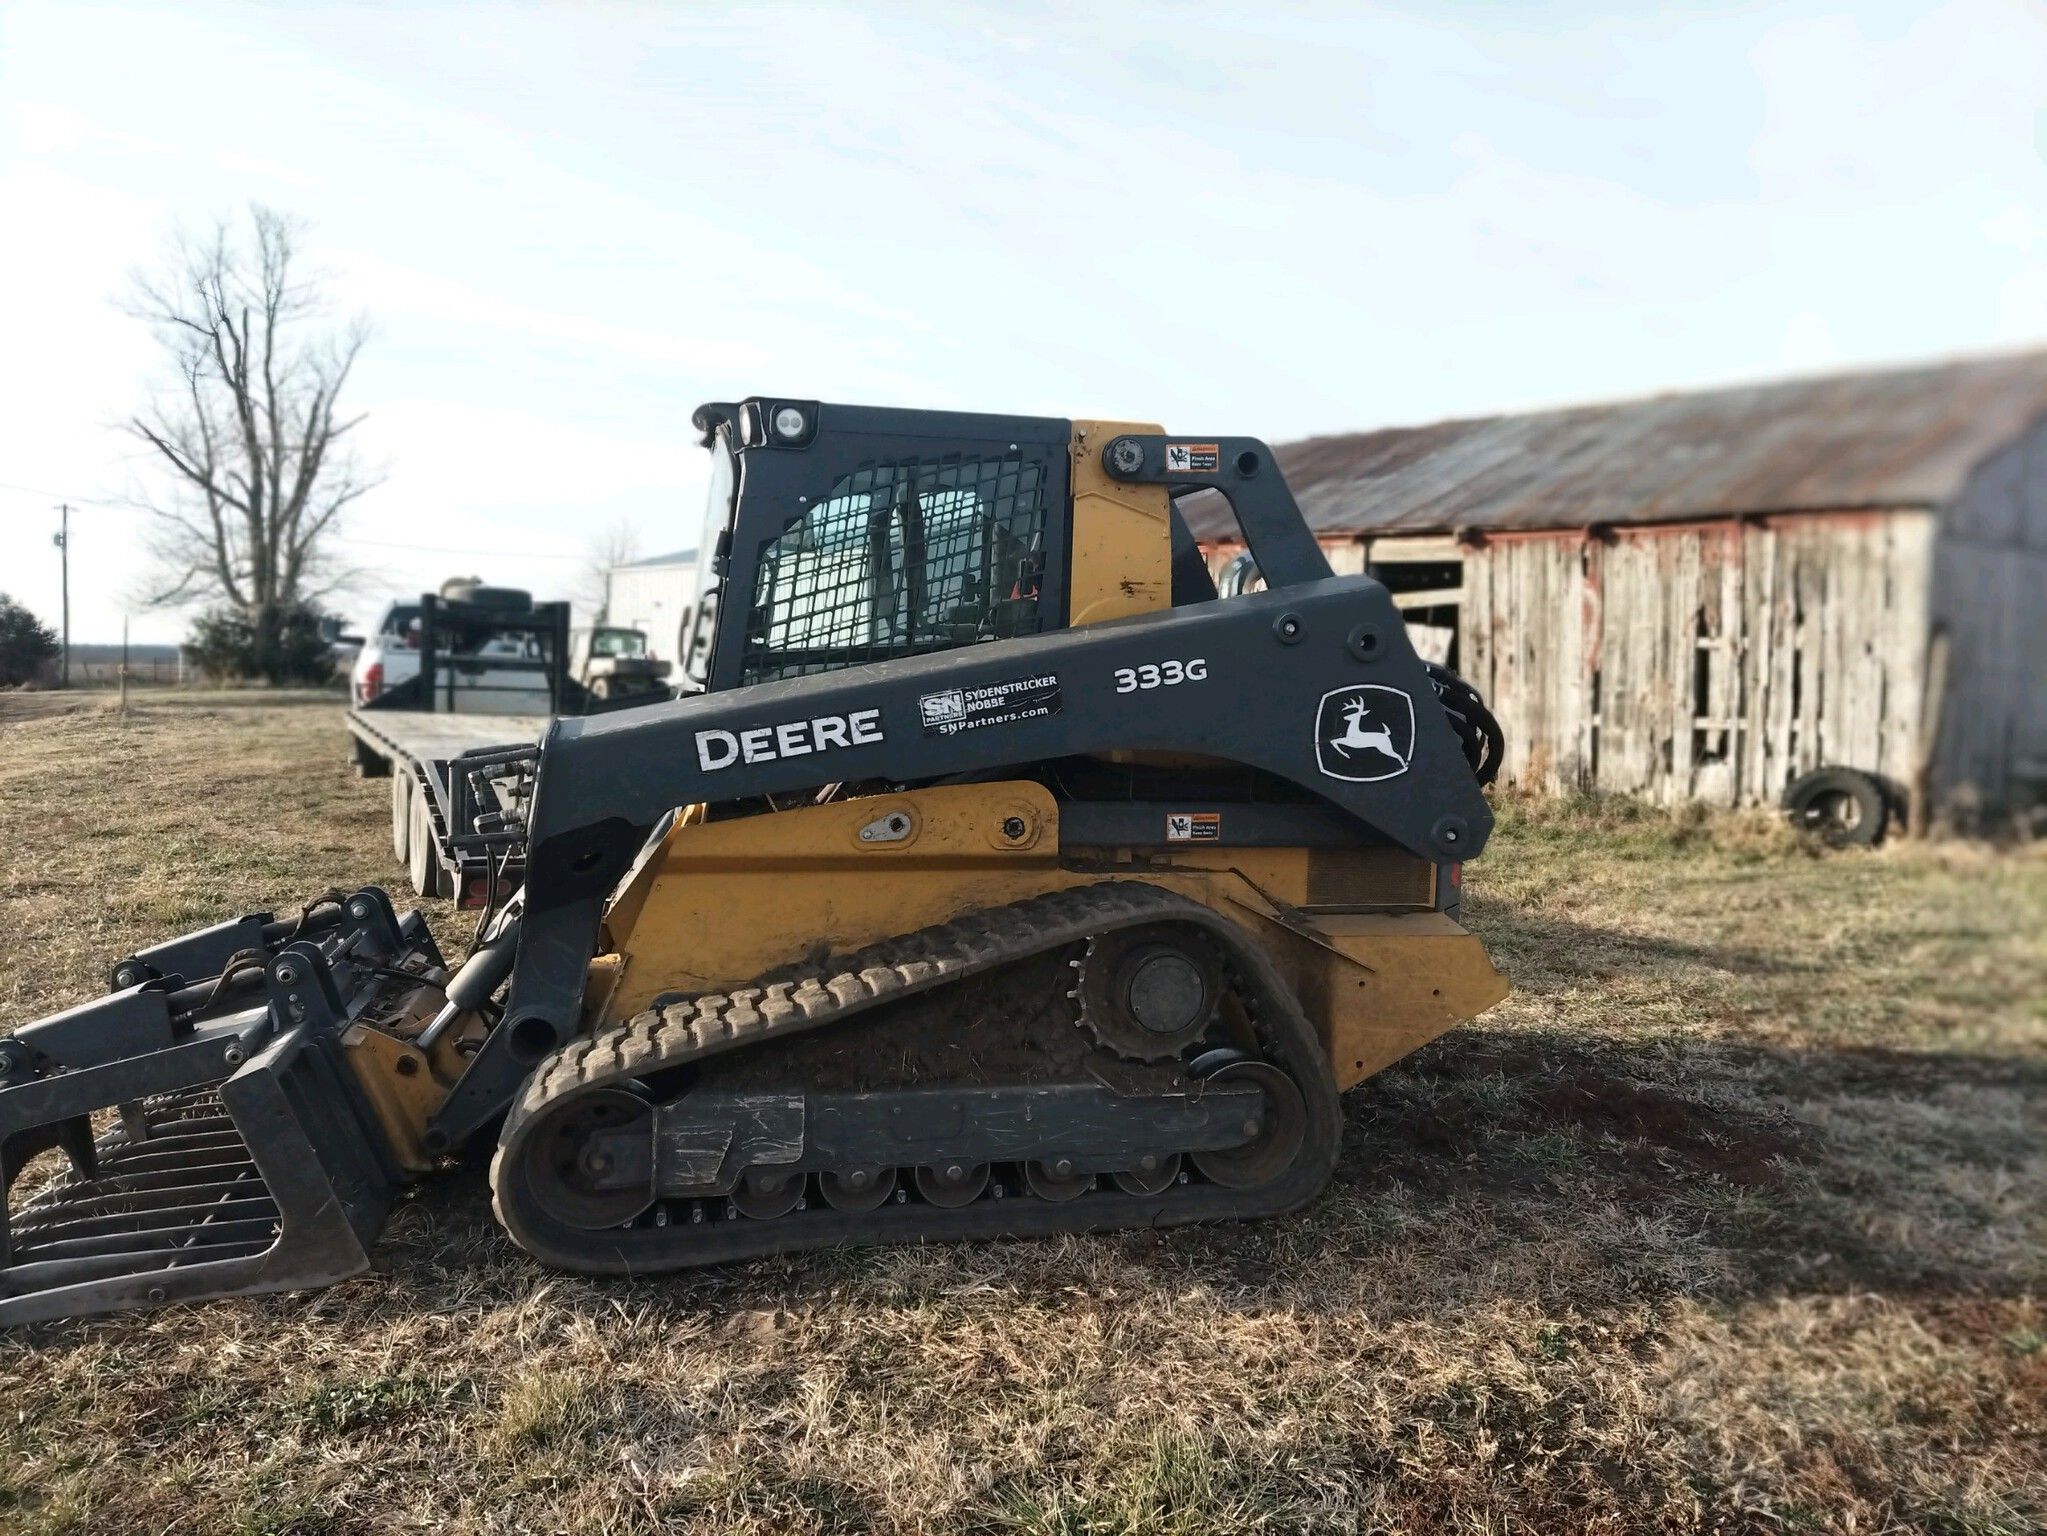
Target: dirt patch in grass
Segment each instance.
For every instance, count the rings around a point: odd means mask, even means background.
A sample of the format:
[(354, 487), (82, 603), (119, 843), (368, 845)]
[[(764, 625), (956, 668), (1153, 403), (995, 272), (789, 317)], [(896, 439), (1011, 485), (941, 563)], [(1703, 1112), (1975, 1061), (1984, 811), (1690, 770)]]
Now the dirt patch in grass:
[(1795, 1122), (1783, 1114), (1708, 1103), (1643, 1078), (1628, 1076), (1625, 1052), (1590, 1053), (1566, 1039), (1528, 1034), (1497, 1035), (1477, 1025), (1440, 1040), (1351, 1095), (1352, 1122), (1379, 1156), (1359, 1160), (1376, 1177), (1408, 1178), (1433, 1189), (1468, 1188), (1474, 1179), (1513, 1189), (1549, 1176), (1540, 1159), (1521, 1155), (1530, 1140), (1552, 1148), (1559, 1137), (1573, 1149), (1573, 1173), (1635, 1174), (1658, 1182), (1672, 1174), (1721, 1180), (1738, 1189), (1777, 1189), (1806, 1142)]
[[(1345, 1150), (1329, 1194), (1281, 1222), (1043, 1242), (821, 1253), (669, 1277), (596, 1280), (540, 1272), (495, 1227), (480, 1165), (422, 1184), (393, 1211), (369, 1274), (317, 1295), (259, 1298), (0, 1336), (0, 1531), (588, 1532), (1882, 1532), (2031, 1533), (2047, 1527), (2047, 1051), (2047, 856), (1950, 845), (1820, 855), (1764, 817), (1671, 817), (1625, 804), (1505, 802), (1494, 846), (1472, 866), (1467, 916), (1517, 983), (1513, 998), (1345, 1097)], [(0, 710), (0, 1025), (89, 997), (124, 951), (252, 907), (288, 911), (328, 884), (393, 883), (383, 787), (353, 779), (332, 700), (150, 694), (129, 712)]]

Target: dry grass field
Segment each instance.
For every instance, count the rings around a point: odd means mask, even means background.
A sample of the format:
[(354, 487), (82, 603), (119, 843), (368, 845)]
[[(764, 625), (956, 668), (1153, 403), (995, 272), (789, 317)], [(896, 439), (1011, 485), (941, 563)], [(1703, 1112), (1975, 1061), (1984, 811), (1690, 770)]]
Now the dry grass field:
[[(420, 1187), (390, 1222), (373, 1273), (322, 1294), (228, 1302), (0, 1337), (0, 1532), (951, 1531), (1049, 1533), (1294, 1531), (2024, 1533), (2047, 1524), (2047, 856), (1952, 845), (1821, 855), (1759, 818), (1676, 818), (1617, 805), (1506, 805), (1466, 914), (1517, 983), (1513, 999), (1347, 1097), (1347, 1143), (1332, 1191), (1302, 1217), (1252, 1227), (945, 1249), (843, 1252), (650, 1281), (591, 1281), (538, 1271), (500, 1236), (475, 1167)], [(349, 777), (334, 701), (257, 695), (147, 696), (126, 716), (44, 697), (0, 697), (0, 1025), (91, 995), (107, 960), (135, 944), (259, 905), (289, 909), (331, 883), (392, 881), (382, 786)]]

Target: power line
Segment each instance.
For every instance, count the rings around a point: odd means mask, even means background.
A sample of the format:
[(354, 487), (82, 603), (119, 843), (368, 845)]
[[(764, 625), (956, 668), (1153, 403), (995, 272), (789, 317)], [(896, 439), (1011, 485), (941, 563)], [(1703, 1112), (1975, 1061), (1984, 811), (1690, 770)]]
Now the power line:
[(0, 482), (0, 489), (9, 490), (44, 497), (53, 497), (77, 505), (97, 506), (115, 510), (142, 510), (129, 503), (111, 501), (59, 491), (7, 482)]
[[(553, 560), (583, 563), (588, 557), (584, 555), (559, 552), (522, 551), (493, 548), (483, 549), (473, 545), (457, 546), (430, 545), (404, 541), (379, 540), (341, 534), (329, 536), (334, 544), (444, 554), (498, 557), (509, 559)], [(7, 482), (0, 482), (0, 490), (10, 490), (27, 494), (62, 498), (74, 506), (92, 506), (113, 510), (146, 513), (151, 509), (129, 502), (117, 502), (75, 495)]]
[(428, 545), (409, 542), (363, 539), (345, 535), (334, 537), (334, 543), (430, 553), (458, 554), (478, 557), (586, 562), (589, 556), (556, 552), (533, 552), (506, 550), (493, 547)]

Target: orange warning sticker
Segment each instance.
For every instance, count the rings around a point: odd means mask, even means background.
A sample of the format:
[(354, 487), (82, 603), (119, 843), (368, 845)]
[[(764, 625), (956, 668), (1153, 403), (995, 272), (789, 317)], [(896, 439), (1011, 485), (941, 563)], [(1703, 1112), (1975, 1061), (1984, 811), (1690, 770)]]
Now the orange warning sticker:
[(1220, 446), (1214, 443), (1167, 443), (1165, 447), (1165, 465), (1167, 473), (1213, 473), (1219, 468)]
[(1166, 842), (1178, 842), (1219, 841), (1221, 829), (1221, 814), (1216, 812), (1198, 813), (1169, 813), (1166, 817)]

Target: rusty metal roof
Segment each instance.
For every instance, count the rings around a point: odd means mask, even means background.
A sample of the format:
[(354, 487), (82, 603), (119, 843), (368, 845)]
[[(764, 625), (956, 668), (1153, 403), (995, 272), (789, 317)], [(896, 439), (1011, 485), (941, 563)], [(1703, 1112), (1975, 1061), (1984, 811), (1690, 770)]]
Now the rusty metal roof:
[[(1974, 466), (2047, 412), (2047, 350), (1928, 366), (1660, 396), (1642, 400), (1317, 438), (1279, 446), (1275, 452), (1306, 518), (1318, 533), (1414, 533), (1580, 527), (1793, 511), (1942, 506), (1958, 492)], [(1233, 538), (1235, 523), (1219, 500), (1204, 492), (1180, 503), (1198, 538)]]

